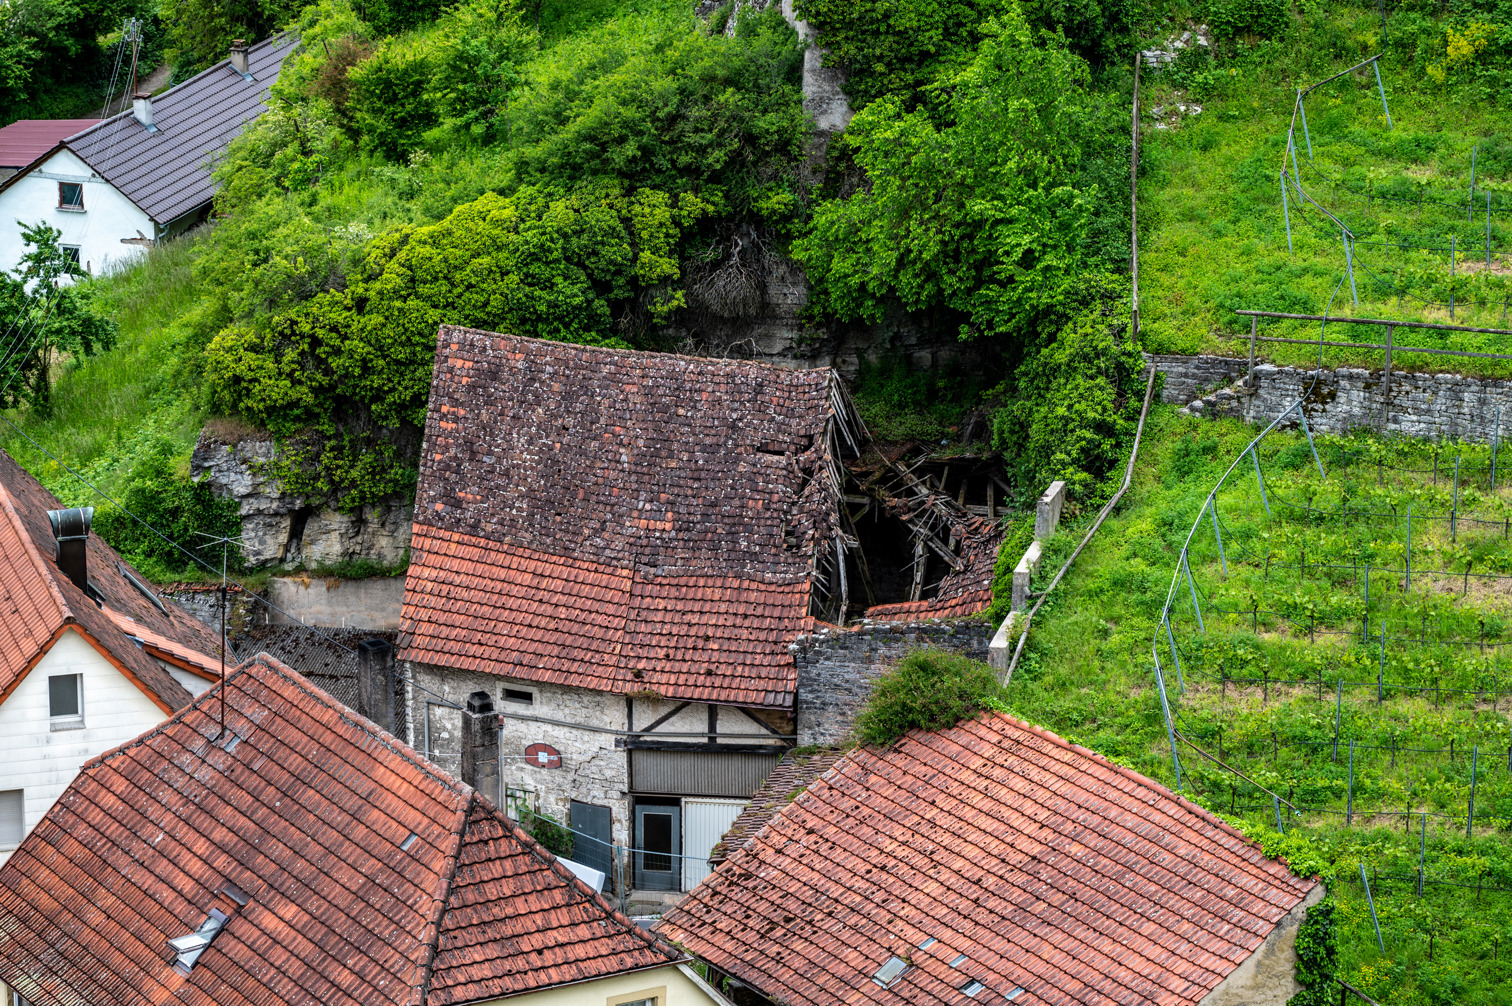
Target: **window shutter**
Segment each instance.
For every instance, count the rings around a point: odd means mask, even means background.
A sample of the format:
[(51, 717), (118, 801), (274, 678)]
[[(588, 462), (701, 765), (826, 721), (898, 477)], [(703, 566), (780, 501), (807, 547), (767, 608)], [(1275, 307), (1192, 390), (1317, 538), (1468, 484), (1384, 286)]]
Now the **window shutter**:
[(19, 845), (24, 834), (24, 790), (0, 791), (0, 847)]

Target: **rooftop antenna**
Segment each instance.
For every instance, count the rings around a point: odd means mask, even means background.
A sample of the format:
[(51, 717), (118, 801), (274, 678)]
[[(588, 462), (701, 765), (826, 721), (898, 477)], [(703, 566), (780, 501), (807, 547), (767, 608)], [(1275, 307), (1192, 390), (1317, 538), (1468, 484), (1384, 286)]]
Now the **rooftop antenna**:
[(141, 36), (141, 19), (133, 18), (128, 21), (129, 38), (132, 44), (132, 58), (130, 74), (130, 85), (126, 93), (128, 95), (136, 94), (139, 47)]
[(227, 631), (227, 568), (229, 544), (235, 541), (239, 546), (243, 544), (241, 536), (214, 535), (196, 531), (197, 536), (209, 539), (206, 546), (218, 543), (222, 545), (222, 583), (219, 589), (220, 619), (220, 729), (214, 740), (218, 741), (224, 736), (226, 728), (226, 663)]

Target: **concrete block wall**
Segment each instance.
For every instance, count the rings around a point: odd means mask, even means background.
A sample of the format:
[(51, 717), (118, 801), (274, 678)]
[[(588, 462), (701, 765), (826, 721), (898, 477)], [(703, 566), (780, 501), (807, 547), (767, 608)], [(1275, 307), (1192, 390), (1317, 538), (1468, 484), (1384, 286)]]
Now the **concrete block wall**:
[[(1383, 394), (1383, 371), (1349, 367), (1324, 369), (1313, 387), (1314, 370), (1262, 363), (1256, 365), (1256, 386), (1252, 395), (1233, 385), (1246, 375), (1247, 360), (1212, 356), (1154, 356), (1147, 359), (1166, 376), (1162, 401), (1187, 406), (1194, 413), (1239, 418), (1252, 423), (1267, 424), (1311, 387), (1303, 407), (1310, 429), (1318, 433), (1343, 434), (1362, 427), (1411, 437), (1457, 439), (1488, 443), (1492, 437), (1498, 406), (1503, 413), (1503, 439), (1512, 420), (1512, 381), (1444, 373), (1419, 373), (1392, 371), (1388, 393)], [(1297, 425), (1294, 417), (1286, 425)]]
[(790, 646), (797, 667), (797, 731), (799, 746), (842, 742), (848, 734), (855, 717), (870, 695), (873, 682), (909, 650), (929, 647), (959, 653), (985, 662), (993, 627), (981, 618), (947, 621), (895, 622), (882, 623), (866, 622), (848, 629), (828, 628), (800, 638)]

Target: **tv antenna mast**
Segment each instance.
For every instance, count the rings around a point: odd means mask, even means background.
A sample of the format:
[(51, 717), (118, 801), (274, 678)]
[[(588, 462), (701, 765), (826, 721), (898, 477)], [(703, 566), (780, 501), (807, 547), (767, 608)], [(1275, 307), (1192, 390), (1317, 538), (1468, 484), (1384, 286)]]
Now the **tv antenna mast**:
[(226, 728), (226, 660), (227, 638), (227, 571), (229, 544), (235, 543), (240, 546), (243, 542), (240, 536), (213, 535), (197, 531), (198, 536), (209, 539), (205, 544), (209, 546), (218, 543), (222, 545), (222, 581), (219, 590), (220, 628), (220, 729), (214, 740), (218, 741), (224, 736)]

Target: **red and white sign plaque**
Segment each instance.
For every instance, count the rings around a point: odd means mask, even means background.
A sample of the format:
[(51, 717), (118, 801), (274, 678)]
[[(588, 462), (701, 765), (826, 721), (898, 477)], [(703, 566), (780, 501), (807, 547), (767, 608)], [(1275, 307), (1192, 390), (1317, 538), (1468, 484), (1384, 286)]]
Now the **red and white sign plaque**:
[(526, 763), (534, 767), (552, 769), (559, 769), (562, 764), (561, 753), (550, 745), (543, 743), (533, 743), (526, 747), (525, 752)]

